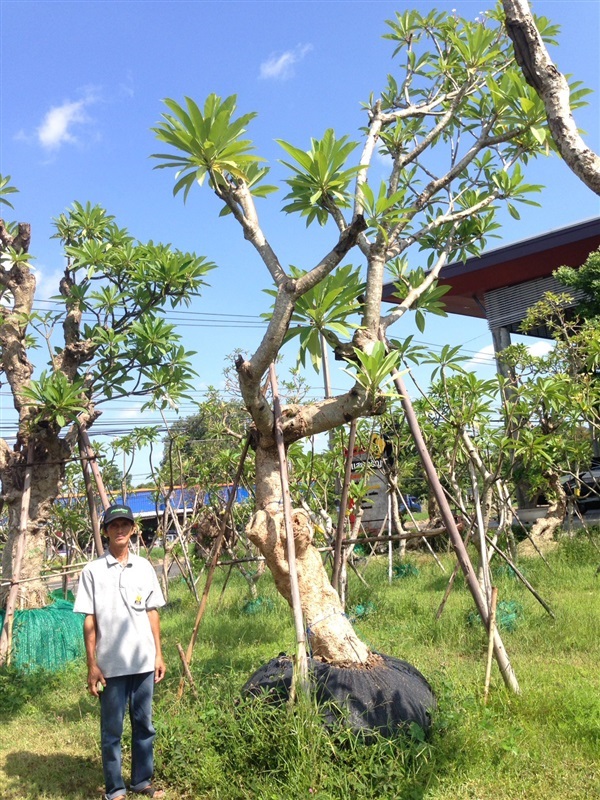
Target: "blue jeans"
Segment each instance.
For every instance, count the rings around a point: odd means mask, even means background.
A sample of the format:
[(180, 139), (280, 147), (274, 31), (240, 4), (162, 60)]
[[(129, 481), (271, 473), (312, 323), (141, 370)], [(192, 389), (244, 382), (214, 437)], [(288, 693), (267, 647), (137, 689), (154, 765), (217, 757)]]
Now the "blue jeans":
[(152, 724), (152, 702), (154, 686), (154, 672), (120, 676), (106, 679), (106, 687), (100, 695), (101, 705), (101, 740), (102, 758), (107, 800), (112, 800), (126, 793), (122, 772), (121, 742), (125, 709), (128, 704), (132, 730), (132, 744), (131, 791), (140, 791), (151, 783), (153, 772), (153, 743), (155, 736), (155, 730)]

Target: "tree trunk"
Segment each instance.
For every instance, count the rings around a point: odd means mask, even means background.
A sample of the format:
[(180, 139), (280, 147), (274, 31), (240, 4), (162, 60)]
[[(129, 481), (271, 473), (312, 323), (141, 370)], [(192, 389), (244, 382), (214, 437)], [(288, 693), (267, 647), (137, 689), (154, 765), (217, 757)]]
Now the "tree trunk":
[(552, 62), (549, 54), (534, 21), (527, 0), (502, 0), (506, 18), (506, 30), (514, 45), (515, 56), (526, 80), (535, 90), (545, 106), (550, 132), (560, 154), (568, 166), (591, 190), (600, 195), (600, 157), (586, 145), (580, 135), (570, 107), (570, 89), (567, 81)]
[[(356, 635), (345, 615), (338, 595), (331, 585), (320, 554), (312, 543), (314, 530), (308, 514), (302, 509), (294, 509), (293, 520), (298, 578), (302, 608), (308, 631), (308, 641), (313, 655), (329, 662), (365, 664), (370, 656), (370, 650)], [(275, 447), (265, 448), (258, 446), (256, 454), (256, 512), (247, 529), (247, 534), (265, 558), (278, 590), (291, 606), (291, 595), (289, 573), (286, 551), (281, 484), (277, 451)]]
[(537, 520), (531, 528), (530, 535), (532, 539), (538, 538), (551, 539), (556, 531), (563, 525), (566, 513), (567, 501), (566, 495), (557, 474), (553, 474), (550, 479), (550, 483), (557, 499), (549, 505), (548, 511), (545, 517)]
[[(43, 607), (48, 601), (48, 593), (45, 583), (40, 578), (45, 558), (46, 544), (46, 528), (54, 500), (58, 496), (64, 475), (65, 445), (59, 441), (49, 439), (36, 441), (34, 452), (28, 519), (24, 545), (24, 552), (20, 573), (20, 582), (16, 606), (18, 610)], [(25, 468), (24, 449), (18, 453), (12, 453), (8, 464), (0, 470), (3, 492), (2, 496), (8, 512), (8, 535), (2, 558), (2, 582), (10, 581), (15, 573), (16, 546), (19, 538), (21, 506)], [(3, 586), (0, 595), (0, 607), (5, 605), (9, 586)]]

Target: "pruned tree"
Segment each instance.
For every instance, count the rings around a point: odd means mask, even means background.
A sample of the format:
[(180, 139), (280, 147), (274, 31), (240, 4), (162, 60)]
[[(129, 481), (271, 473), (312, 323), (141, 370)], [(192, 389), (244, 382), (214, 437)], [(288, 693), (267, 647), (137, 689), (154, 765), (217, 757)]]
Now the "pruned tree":
[[(53, 504), (62, 487), (66, 464), (75, 457), (79, 431), (90, 428), (101, 413), (101, 405), (114, 398), (140, 396), (149, 404), (175, 404), (189, 386), (191, 378), (190, 353), (184, 350), (174, 326), (165, 320), (166, 309), (186, 304), (197, 295), (212, 264), (203, 258), (160, 244), (138, 242), (101, 207), (76, 203), (55, 220), (56, 236), (63, 243), (66, 261), (55, 302), (57, 310), (41, 312), (34, 309), (36, 278), (30, 262), (30, 225), (23, 223), (12, 225), (0, 220), (0, 368), (14, 400), (16, 441), (13, 446), (0, 439), (0, 477), (3, 503), (8, 512), (8, 538), (3, 554), (2, 575), (4, 588), (13, 581), (17, 559), (21, 565), (16, 600), (18, 608), (36, 607), (46, 604), (46, 590), (39, 578), (45, 547), (45, 529)], [(42, 344), (46, 352), (46, 366), (39, 372), (31, 352)], [(29, 501), (22, 506), (24, 479), (27, 468), (31, 485)], [(3, 195), (9, 191), (7, 180), (0, 180)]]
[[(381, 414), (387, 402), (379, 386), (399, 360), (384, 342), (390, 327), (417, 303), (439, 302), (435, 282), (443, 263), (477, 252), (497, 226), (495, 215), (502, 202), (518, 217), (517, 205), (540, 188), (527, 184), (520, 165), (547, 148), (543, 103), (525, 82), (512, 56), (499, 11), (472, 22), (445, 13), (406, 11), (387, 22), (386, 38), (393, 44), (397, 75), (390, 75), (379, 97), (372, 96), (364, 106), (366, 122), (360, 155), (350, 162), (358, 145), (328, 130), (321, 139), (313, 139), (308, 150), (282, 142), (290, 174), (284, 211), (338, 230), (331, 248), (314, 266), (292, 274), (271, 245), (261, 225), (255, 200), (275, 190), (263, 182), (268, 172), (244, 133), (254, 114), (235, 115), (237, 98), (210, 95), (202, 107), (187, 97), (183, 105), (169, 99), (161, 122), (153, 129), (158, 139), (173, 148), (171, 153), (156, 154), (161, 168), (176, 169), (174, 192), (186, 198), (193, 186), (207, 184), (258, 254), (276, 287), (276, 298), (265, 336), (250, 358), (238, 358), (237, 369), (243, 400), (253, 419), (256, 460), (256, 513), (248, 532), (265, 557), (280, 592), (291, 602), (290, 582), (281, 509), (282, 489), (274, 431), (274, 413), (262, 390), (264, 377), (286, 338), (298, 301), (337, 268), (352, 248), (361, 254), (365, 264), (365, 286), (359, 325), (349, 342), (329, 332), (337, 357), (349, 360), (356, 381), (348, 391), (325, 400), (289, 405), (283, 409), (283, 433), (285, 444), (340, 426), (358, 417)], [(334, 662), (365, 663), (371, 651), (355, 634), (329, 581), (320, 556), (312, 544), (313, 528), (305, 512), (294, 512), (296, 555), (303, 613), (310, 628), (313, 654)], [(382, 288), (387, 267), (401, 285), (397, 306), (382, 309)], [(387, 180), (378, 181), (373, 167), (377, 149), (388, 164)], [(408, 251), (416, 252), (417, 269), (408, 268)], [(288, 256), (297, 264), (298, 252)]]
[(526, 80), (535, 90), (544, 103), (551, 135), (558, 151), (570, 169), (596, 194), (600, 194), (600, 156), (587, 146), (580, 133), (572, 113), (578, 107), (582, 92), (576, 83), (570, 87), (566, 78), (557, 68), (550, 57), (541, 30), (546, 24), (545, 20), (533, 17), (528, 0), (502, 0), (506, 21), (506, 29), (513, 43), (515, 56)]

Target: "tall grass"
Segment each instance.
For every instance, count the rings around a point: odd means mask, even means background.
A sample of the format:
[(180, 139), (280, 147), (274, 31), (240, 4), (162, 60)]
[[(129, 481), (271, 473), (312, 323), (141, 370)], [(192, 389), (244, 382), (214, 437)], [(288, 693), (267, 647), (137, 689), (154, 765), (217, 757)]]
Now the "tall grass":
[[(194, 656), (192, 670), (200, 696), (197, 702), (188, 689), (180, 702), (175, 695), (180, 673), (175, 643), (188, 644), (196, 608), (184, 585), (173, 585), (171, 605), (162, 614), (163, 639), (170, 672), (155, 696), (157, 781), (171, 790), (169, 796), (193, 800), (267, 800), (367, 798), (410, 800), (592, 800), (600, 795), (600, 576), (595, 575), (600, 559), (597, 547), (584, 536), (564, 543), (548, 557), (550, 569), (539, 559), (522, 560), (520, 567), (555, 612), (553, 620), (525, 588), (505, 571), (495, 570), (500, 600), (514, 600), (520, 609), (515, 630), (502, 633), (522, 689), (521, 696), (509, 695), (495, 670), (488, 706), (482, 704), (486, 641), (482, 626), (470, 619), (474, 604), (460, 576), (439, 622), (434, 618), (448, 578), (425, 556), (411, 556), (420, 574), (387, 582), (387, 564), (372, 562), (365, 573), (368, 588), (354, 579), (349, 590), (348, 614), (357, 614), (356, 628), (374, 649), (409, 660), (430, 679), (439, 703), (429, 739), (403, 737), (366, 744), (345, 730), (326, 731), (309, 700), (291, 709), (240, 698), (240, 688), (254, 669), (282, 651), (292, 652), (294, 636), (290, 613), (266, 575), (258, 591), (269, 600), (255, 616), (241, 612), (247, 598), (244, 580), (232, 578), (220, 610), (216, 611), (222, 576), (215, 583)], [(59, 676), (22, 676), (0, 671), (0, 796), (9, 800), (37, 798), (81, 800), (94, 795), (101, 780), (96, 703), (86, 695), (84, 665), (78, 665)]]

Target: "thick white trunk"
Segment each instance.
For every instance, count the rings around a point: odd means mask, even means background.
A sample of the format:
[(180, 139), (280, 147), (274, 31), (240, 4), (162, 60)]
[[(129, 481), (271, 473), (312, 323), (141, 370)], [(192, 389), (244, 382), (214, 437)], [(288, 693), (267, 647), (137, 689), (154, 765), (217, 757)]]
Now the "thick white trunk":
[[(47, 525), (53, 503), (59, 492), (62, 479), (64, 452), (60, 443), (55, 443), (54, 447), (36, 446), (34, 450), (34, 462), (32, 472), (30, 501), (27, 513), (27, 524), (20, 573), (16, 609), (40, 608), (48, 603), (48, 592), (45, 582), (40, 578), (45, 558)], [(2, 558), (2, 587), (0, 593), (0, 607), (4, 607), (12, 579), (15, 573), (18, 540), (20, 531), (21, 504), (24, 469), (24, 464), (14, 463), (1, 471), (3, 495), (8, 514), (8, 535)]]
[[(358, 638), (346, 616), (337, 593), (332, 587), (320, 554), (312, 543), (314, 530), (308, 514), (302, 509), (294, 509), (293, 514), (294, 536), (298, 577), (302, 609), (308, 632), (308, 641), (313, 655), (334, 663), (366, 663), (370, 654), (369, 648)], [(265, 558), (278, 590), (291, 606), (291, 593), (285, 541), (285, 531), (281, 499), (282, 495), (277, 454), (274, 447), (268, 450), (258, 447), (256, 461), (257, 511), (247, 529), (248, 536)]]

